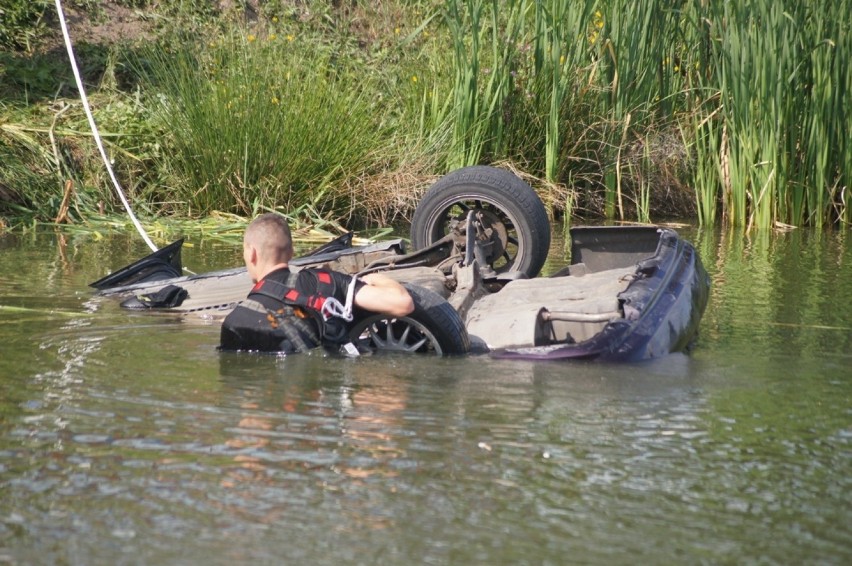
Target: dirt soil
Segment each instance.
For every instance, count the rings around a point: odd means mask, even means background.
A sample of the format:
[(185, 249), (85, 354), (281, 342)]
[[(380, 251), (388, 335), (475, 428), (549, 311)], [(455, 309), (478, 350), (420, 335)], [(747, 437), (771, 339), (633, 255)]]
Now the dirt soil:
[[(132, 8), (110, 0), (104, 0), (98, 5), (98, 14), (91, 14), (72, 5), (63, 4), (63, 10), (71, 39), (75, 43), (82, 42), (101, 45), (108, 45), (120, 42), (152, 39), (155, 34), (157, 17), (153, 10), (142, 8)], [(246, 21), (257, 21), (261, 0), (217, 0), (216, 11), (223, 14), (233, 14), (241, 10)], [(63, 41), (57, 14), (51, 5), (45, 15), (50, 31), (43, 46), (48, 51)]]
[[(147, 39), (153, 36), (154, 25), (149, 13), (117, 4), (106, 0), (100, 7), (100, 13), (93, 19), (91, 15), (71, 6), (62, 5), (65, 16), (69, 34), (73, 43), (85, 42), (92, 44), (108, 45), (128, 40)], [(53, 13), (48, 20), (48, 27), (56, 31), (49, 34), (44, 46), (46, 50), (50, 50), (63, 41), (57, 14)]]

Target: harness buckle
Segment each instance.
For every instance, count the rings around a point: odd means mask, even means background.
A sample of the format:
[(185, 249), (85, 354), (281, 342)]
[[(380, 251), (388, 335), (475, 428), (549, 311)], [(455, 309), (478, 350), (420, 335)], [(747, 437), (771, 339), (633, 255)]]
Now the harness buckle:
[(353, 316), (350, 309), (348, 309), (334, 297), (326, 297), (320, 311), (325, 321), (332, 317), (340, 318), (348, 322), (352, 322)]

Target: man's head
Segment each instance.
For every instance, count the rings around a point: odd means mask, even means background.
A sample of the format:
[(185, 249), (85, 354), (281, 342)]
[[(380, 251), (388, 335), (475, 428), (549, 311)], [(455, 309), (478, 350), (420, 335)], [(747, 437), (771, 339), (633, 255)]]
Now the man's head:
[(293, 256), (293, 249), (291, 235), (287, 221), (283, 216), (273, 213), (265, 213), (255, 218), (247, 227), (244, 237), (244, 258), (249, 274), (254, 282), (262, 278), (275, 267), (286, 265)]

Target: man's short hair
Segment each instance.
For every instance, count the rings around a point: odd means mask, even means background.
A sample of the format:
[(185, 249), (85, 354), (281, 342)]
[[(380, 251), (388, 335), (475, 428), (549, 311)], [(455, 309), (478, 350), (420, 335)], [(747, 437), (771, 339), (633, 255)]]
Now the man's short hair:
[(244, 242), (254, 245), (266, 258), (275, 261), (289, 261), (293, 254), (293, 247), (291, 233), (287, 220), (279, 214), (273, 213), (265, 213), (258, 216), (250, 223), (245, 232)]

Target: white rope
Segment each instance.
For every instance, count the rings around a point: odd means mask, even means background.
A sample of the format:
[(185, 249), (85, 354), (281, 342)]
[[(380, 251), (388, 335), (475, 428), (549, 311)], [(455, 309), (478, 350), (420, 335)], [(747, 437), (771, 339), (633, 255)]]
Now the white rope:
[[(357, 280), (357, 276), (353, 276), (348, 286), (346, 300), (346, 304), (344, 305), (334, 297), (328, 297), (324, 300), (323, 305), (320, 310), (324, 320), (327, 320), (333, 316), (349, 322), (353, 321), (352, 309), (354, 301), (354, 291)], [(361, 354), (356, 346), (350, 340), (340, 346), (340, 352), (349, 357), (357, 357)]]
[(357, 280), (357, 276), (353, 276), (348, 286), (347, 291), (346, 301), (345, 305), (340, 303), (335, 297), (328, 297), (326, 298), (321, 309), (321, 313), (326, 321), (332, 316), (340, 318), (348, 322), (353, 321), (352, 309), (354, 301), (354, 291)]
[(99, 151), (118, 195), (133, 223), (140, 235), (153, 252), (158, 249), (150, 239), (134, 214), (117, 180), (104, 148), (93, 116), (88, 101), (77, 65), (60, 0), (55, 0), (60, 23), (73, 72), (87, 118)]

